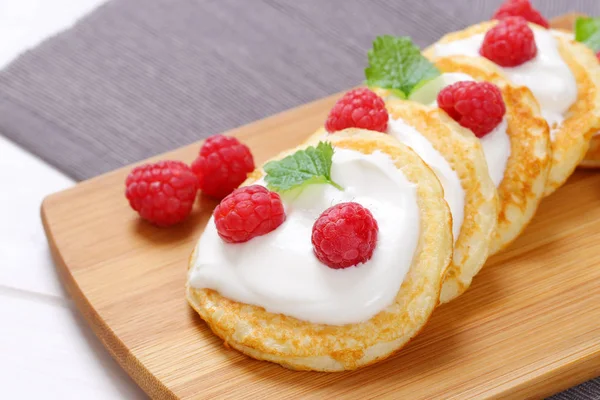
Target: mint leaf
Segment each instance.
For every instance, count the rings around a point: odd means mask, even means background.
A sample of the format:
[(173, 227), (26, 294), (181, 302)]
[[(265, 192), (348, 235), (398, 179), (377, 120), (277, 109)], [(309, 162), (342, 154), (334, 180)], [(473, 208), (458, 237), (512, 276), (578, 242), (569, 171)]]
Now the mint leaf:
[(364, 70), (368, 86), (391, 89), (395, 95), (406, 99), (412, 91), (440, 74), (439, 70), (421, 54), (420, 49), (407, 37), (396, 37), (388, 35), (376, 37), (373, 43), (373, 47), (368, 53), (369, 66)]
[(269, 189), (274, 191), (281, 192), (305, 185), (312, 184), (329, 184), (343, 191), (343, 188), (331, 180), (331, 172), (332, 158), (334, 151), (330, 143), (323, 142), (319, 142), (316, 148), (312, 146), (277, 161), (272, 161), (265, 164), (263, 168), (266, 173), (265, 180)]
[(575, 27), (575, 39), (578, 41), (583, 43), (589, 47), (595, 52), (600, 51), (600, 17), (592, 18), (585, 17), (581, 17), (576, 20)]

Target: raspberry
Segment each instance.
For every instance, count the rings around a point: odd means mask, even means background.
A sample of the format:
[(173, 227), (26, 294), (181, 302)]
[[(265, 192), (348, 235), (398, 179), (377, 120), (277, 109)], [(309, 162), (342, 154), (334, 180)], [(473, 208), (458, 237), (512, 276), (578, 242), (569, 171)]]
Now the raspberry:
[(197, 178), (186, 164), (179, 161), (161, 161), (157, 163), (142, 165), (134, 168), (126, 178), (126, 196), (132, 208), (139, 213), (141, 217), (158, 226), (164, 227), (178, 223), (187, 217), (192, 210), (198, 189), (198, 182)]
[(278, 193), (272, 192), (260, 185), (252, 185), (235, 189), (231, 194), (224, 198), (214, 211), (214, 220), (219, 236), (225, 241), (231, 243), (238, 243), (245, 242), (255, 237), (264, 235), (274, 230), (284, 222), (286, 217), (281, 199)]
[(315, 255), (321, 262), (334, 269), (340, 269), (366, 262), (371, 258), (376, 245), (378, 233), (378, 225), (370, 211), (359, 204), (354, 202), (338, 204), (325, 210), (319, 217), (313, 226), (312, 235), (312, 242)]
[(484, 57), (503, 67), (512, 67), (520, 65), (534, 58), (537, 54), (537, 48), (533, 32), (524, 19), (520, 17), (507, 17), (487, 32), (480, 50), (480, 54)]
[(366, 88), (359, 88), (347, 92), (334, 106), (331, 110), (326, 121), (325, 126), (329, 133), (353, 127), (366, 129), (385, 133), (387, 129), (388, 119), (388, 114), (383, 99), (378, 96), (372, 91)]
[(482, 137), (493, 130), (502, 120), (505, 114), (506, 110), (500, 89), (494, 84), (487, 82), (483, 82), (461, 81), (445, 87), (438, 95), (437, 99), (438, 105), (443, 110), (461, 125), (472, 130), (477, 137)]
[(502, 20), (508, 17), (521, 17), (528, 21), (549, 29), (549, 22), (531, 5), (530, 0), (508, 0), (500, 6), (493, 16), (492, 19)]
[(597, 58), (600, 63), (600, 51), (596, 53)]
[(253, 171), (255, 167), (253, 157), (248, 147), (237, 140), (236, 138), (222, 135), (215, 135), (205, 140), (199, 152), (199, 155), (192, 164), (191, 168), (198, 178), (200, 190), (205, 194), (209, 196), (221, 199), (228, 195), (246, 179), (248, 174)]

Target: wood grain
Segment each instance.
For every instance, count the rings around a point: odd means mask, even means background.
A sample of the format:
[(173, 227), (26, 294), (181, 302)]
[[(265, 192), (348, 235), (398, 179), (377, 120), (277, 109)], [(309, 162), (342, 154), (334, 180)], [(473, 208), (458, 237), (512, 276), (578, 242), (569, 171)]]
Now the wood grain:
[[(123, 183), (128, 167), (82, 183), (69, 190), (47, 197), (42, 206), (42, 218), (56, 263), (78, 307), (114, 357), (148, 394), (155, 398), (362, 398), (385, 397), (418, 399), (451, 398), (540, 398), (600, 375), (600, 252), (596, 251), (600, 233), (600, 175), (584, 171), (576, 173), (563, 188), (544, 201), (535, 218), (523, 235), (506, 251), (489, 260), (466, 294), (437, 310), (425, 330), (399, 354), (383, 362), (358, 371), (343, 373), (292, 372), (272, 363), (255, 361), (225, 347), (185, 303), (184, 287), (188, 257), (216, 202), (201, 197), (190, 220), (175, 228), (161, 230), (139, 220), (129, 208), (123, 195)], [(321, 124), (336, 95), (229, 132), (250, 145), (258, 163), (283, 149), (295, 146)], [(157, 157), (192, 161), (199, 143)]]

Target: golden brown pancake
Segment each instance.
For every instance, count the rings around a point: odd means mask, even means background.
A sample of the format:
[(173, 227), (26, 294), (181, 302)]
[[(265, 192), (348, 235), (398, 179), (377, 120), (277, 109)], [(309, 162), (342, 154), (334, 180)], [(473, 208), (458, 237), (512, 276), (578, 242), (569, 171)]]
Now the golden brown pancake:
[[(600, 68), (593, 52), (582, 44), (568, 38), (563, 34), (558, 33), (554, 35), (557, 41), (559, 53), (572, 72), (577, 83), (578, 95), (576, 101), (567, 112), (564, 120), (555, 133), (555, 138), (552, 142), (552, 164), (545, 190), (545, 195), (549, 195), (566, 181), (586, 154), (591, 137), (600, 127)], [(438, 43), (448, 43), (470, 37), (474, 35), (486, 32), (498, 23), (498, 21), (488, 21), (470, 27), (462, 31), (450, 33), (442, 38)], [(436, 59), (434, 44), (423, 52), (430, 59)], [(481, 57), (482, 63), (487, 63), (489, 69), (496, 69), (497, 74), (502, 75), (502, 71), (493, 63)], [(534, 24), (530, 24), (532, 29), (544, 29)]]
[[(591, 139), (588, 150), (585, 155), (583, 160), (580, 162), (579, 167), (586, 168), (600, 168), (600, 131), (594, 134)], [(571, 16), (560, 21), (558, 25), (553, 21), (552, 25), (555, 31), (560, 32), (569, 40), (573, 40), (574, 35), (571, 29), (574, 25), (576, 17), (585, 17), (585, 15), (571, 15)]]
[(442, 303), (449, 302), (463, 293), (470, 285), (473, 278), (480, 270), (487, 259), (496, 228), (496, 216), (498, 212), (498, 199), (495, 187), (488, 173), (486, 161), (478, 139), (469, 130), (462, 127), (448, 116), (445, 112), (412, 102), (398, 100), (386, 102), (391, 118), (403, 120), (421, 133), (444, 158), (458, 175), (465, 194), (464, 217), (459, 234), (455, 241), (453, 259), (445, 279), (440, 297)]
[(497, 230), (491, 246), (491, 254), (495, 254), (510, 244), (522, 231), (531, 220), (544, 194), (551, 163), (550, 139), (547, 124), (541, 115), (537, 102), (530, 90), (524, 87), (514, 87), (503, 77), (493, 65), (483, 59), (460, 56), (454, 56), (437, 59), (434, 63), (443, 72), (459, 72), (467, 74), (478, 81), (488, 81), (497, 85), (501, 90), (506, 107), (506, 116), (508, 124), (507, 133), (511, 143), (511, 151), (505, 171), (504, 177), (497, 189), (500, 203)]
[[(389, 155), (408, 180), (416, 184), (421, 230), (418, 245), (410, 268), (393, 303), (369, 320), (360, 323), (338, 326), (315, 324), (284, 315), (268, 313), (264, 308), (232, 301), (209, 289), (197, 289), (187, 286), (187, 298), (189, 303), (207, 323), (216, 335), (223, 339), (227, 345), (254, 358), (278, 363), (287, 368), (298, 370), (333, 371), (351, 370), (377, 362), (389, 356), (400, 349), (424, 327), (437, 303), (443, 279), (452, 256), (451, 215), (443, 199), (443, 191), (435, 175), (412, 150), (389, 138), (361, 130), (351, 129), (327, 139), (337, 148), (351, 149), (369, 154), (375, 151), (381, 151)], [(262, 177), (265, 173), (258, 168), (243, 185), (249, 185)], [(196, 254), (191, 254), (190, 267), (194, 264)], [(291, 152), (287, 151), (274, 159), (279, 159)]]

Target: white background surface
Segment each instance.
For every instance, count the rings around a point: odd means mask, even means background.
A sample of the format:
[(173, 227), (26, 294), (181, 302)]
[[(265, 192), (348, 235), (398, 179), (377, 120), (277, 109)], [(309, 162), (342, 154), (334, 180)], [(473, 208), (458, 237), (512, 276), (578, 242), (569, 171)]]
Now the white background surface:
[[(0, 399), (135, 399), (146, 397), (110, 356), (85, 323), (64, 291), (54, 269), (39, 216), (40, 203), (47, 194), (61, 190), (73, 184), (72, 180), (2, 137), (0, 133)], [(94, 9), (106, 0), (0, 0), (0, 70), (24, 51), (35, 46), (45, 39), (71, 26), (80, 18)]]

